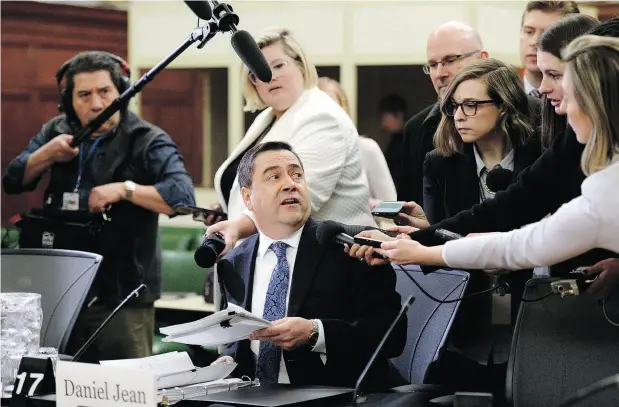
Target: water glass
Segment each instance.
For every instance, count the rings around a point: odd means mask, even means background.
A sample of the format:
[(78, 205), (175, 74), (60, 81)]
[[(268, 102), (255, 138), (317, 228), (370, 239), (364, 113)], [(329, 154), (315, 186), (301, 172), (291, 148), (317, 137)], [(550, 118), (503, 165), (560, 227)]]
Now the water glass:
[(35, 354), (39, 351), (42, 320), (41, 295), (37, 293), (0, 293), (0, 364), (2, 392), (2, 397), (10, 397), (17, 372), (22, 356)]

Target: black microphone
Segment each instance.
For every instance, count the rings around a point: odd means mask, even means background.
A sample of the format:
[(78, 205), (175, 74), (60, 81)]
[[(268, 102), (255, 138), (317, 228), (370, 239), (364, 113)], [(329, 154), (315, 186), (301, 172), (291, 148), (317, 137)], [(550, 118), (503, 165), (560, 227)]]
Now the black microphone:
[(497, 165), (492, 170), (487, 173), (486, 180), (486, 184), (489, 190), (495, 193), (501, 191), (506, 190), (512, 182), (513, 178), (513, 173), (511, 170), (503, 168)]
[(465, 236), (447, 230), (445, 229), (436, 229), (434, 232), (436, 236), (441, 238), (447, 241), (455, 240), (463, 238)]
[(224, 237), (219, 233), (215, 233), (210, 235), (205, 234), (201, 243), (194, 255), (194, 259), (197, 265), (203, 268), (211, 268), (216, 262), (218, 257), (223, 251), (226, 245)]
[(103, 322), (99, 327), (80, 349), (77, 351), (70, 361), (76, 362), (83, 354), (92, 344), (96, 340), (103, 330), (109, 323), (112, 319), (120, 310), (134, 295), (137, 299), (139, 296), (139, 292), (147, 287), (145, 284), (141, 284), (126, 297), (112, 312)]
[(192, 11), (197, 17), (203, 20), (209, 20), (213, 17), (213, 12), (211, 7), (208, 1), (204, 0), (198, 1), (200, 0), (185, 0), (185, 3)]
[(246, 31), (241, 30), (235, 32), (232, 36), (231, 43), (233, 48), (241, 60), (260, 81), (267, 83), (272, 80), (272, 72), (262, 52), (251, 35)]
[(336, 222), (334, 222), (342, 226), (345, 233), (349, 235), (354, 236), (364, 231), (375, 230), (379, 231), (393, 238), (397, 237), (398, 232), (393, 232), (382, 229), (377, 227), (360, 225), (348, 225)]
[(411, 294), (402, 305), (402, 306), (398, 314), (389, 327), (382, 338), (368, 362), (365, 366), (363, 370), (356, 383), (353, 395), (353, 405), (356, 405), (358, 400), (358, 395), (360, 387), (364, 379), (375, 360), (382, 349), (388, 338), (401, 318), (408, 310), (416, 298)]
[(316, 236), (319, 244), (326, 246), (334, 243), (343, 245), (347, 243), (350, 247), (355, 243), (353, 237), (345, 233), (343, 225), (333, 221), (327, 221), (321, 222), (316, 231)]
[(260, 49), (251, 35), (246, 31), (236, 29), (239, 22), (239, 17), (234, 12), (232, 7), (225, 3), (221, 3), (216, 0), (211, 0), (213, 7), (213, 17), (218, 26), (219, 30), (223, 32), (232, 32), (231, 44), (238, 56), (254, 75), (263, 82), (267, 83), (272, 80), (272, 71)]
[[(343, 224), (329, 220), (320, 223), (316, 232), (316, 237), (320, 245), (328, 246), (334, 243), (342, 245), (348, 244), (346, 245), (352, 246), (355, 242), (354, 237), (346, 233), (345, 226)], [(372, 252), (372, 256), (377, 258), (386, 259), (386, 257), (376, 252)]]

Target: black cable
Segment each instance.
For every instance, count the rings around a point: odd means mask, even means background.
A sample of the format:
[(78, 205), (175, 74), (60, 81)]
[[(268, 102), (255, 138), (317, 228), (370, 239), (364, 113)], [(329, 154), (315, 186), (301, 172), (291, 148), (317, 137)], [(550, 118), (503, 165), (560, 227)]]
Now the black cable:
[(558, 407), (568, 407), (573, 405), (578, 402), (583, 400), (588, 397), (598, 393), (608, 387), (612, 386), (616, 386), (619, 382), (619, 374), (599, 380), (591, 385), (586, 387), (579, 390), (573, 395), (565, 399), (560, 403), (555, 406)]
[(434, 297), (425, 290), (412, 276), (409, 272), (400, 265), (397, 265), (406, 275), (417, 287), (422, 293), (432, 300), (436, 302), (444, 304), (457, 302), (466, 299), (479, 295), (485, 294), (496, 290), (502, 288), (509, 289), (509, 285), (504, 282), (498, 284), (488, 289), (482, 291), (469, 294), (456, 299), (448, 300), (441, 300)]
[[(434, 297), (425, 290), (412, 276), (409, 272), (400, 265), (398, 266), (405, 274), (417, 287), (422, 293), (432, 300), (439, 303), (453, 303), (479, 295), (485, 294), (502, 288), (509, 290), (510, 286), (506, 282), (502, 282), (488, 289), (463, 296), (462, 297), (450, 300), (441, 300)], [(538, 302), (554, 293), (551, 291), (539, 297), (530, 299), (525, 298), (526, 292), (521, 299), (523, 302)]]
[(530, 299), (525, 298), (526, 293), (524, 294), (521, 300), (523, 302), (536, 302), (540, 301), (545, 298), (553, 294), (553, 292), (551, 291), (543, 295), (542, 296)]

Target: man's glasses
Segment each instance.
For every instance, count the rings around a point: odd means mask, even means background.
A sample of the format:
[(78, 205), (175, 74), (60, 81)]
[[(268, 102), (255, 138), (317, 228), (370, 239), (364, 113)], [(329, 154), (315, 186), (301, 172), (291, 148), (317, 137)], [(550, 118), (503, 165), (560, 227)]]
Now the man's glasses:
[(495, 104), (494, 100), (483, 100), (479, 101), (475, 100), (467, 101), (461, 103), (457, 103), (453, 101), (449, 102), (445, 105), (444, 113), (448, 116), (454, 116), (459, 108), (461, 108), (464, 115), (468, 117), (476, 115), (477, 111), (478, 105), (485, 104)]
[[(275, 60), (270, 66), (272, 73), (272, 77), (273, 79), (280, 76), (282, 72), (284, 72), (288, 67), (291, 61), (285, 60)], [(253, 85), (257, 85), (260, 81), (254, 74), (250, 72), (248, 76), (250, 80)]]
[(435, 62), (430, 62), (426, 64), (422, 67), (424, 74), (430, 74), (434, 72), (438, 69), (439, 64), (444, 67), (448, 67), (462, 58), (470, 56), (481, 51), (479, 50), (475, 50), (466, 53), (455, 55), (451, 55), (444, 58), (443, 60)]

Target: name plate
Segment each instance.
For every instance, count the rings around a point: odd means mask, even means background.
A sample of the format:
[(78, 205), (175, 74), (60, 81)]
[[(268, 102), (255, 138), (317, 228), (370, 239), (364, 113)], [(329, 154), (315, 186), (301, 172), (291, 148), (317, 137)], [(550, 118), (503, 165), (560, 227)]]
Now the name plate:
[(58, 361), (56, 372), (56, 389), (57, 405), (65, 407), (102, 407), (121, 406), (125, 407), (144, 406), (156, 407), (156, 384), (154, 372), (144, 370), (113, 368), (100, 365), (61, 361)]

